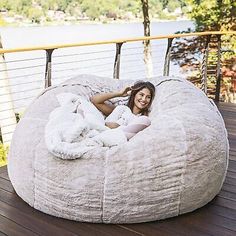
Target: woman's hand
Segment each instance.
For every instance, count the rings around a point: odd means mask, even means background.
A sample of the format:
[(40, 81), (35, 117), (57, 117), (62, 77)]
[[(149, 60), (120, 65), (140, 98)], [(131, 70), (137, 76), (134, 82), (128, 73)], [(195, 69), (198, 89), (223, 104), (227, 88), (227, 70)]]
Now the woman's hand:
[(98, 109), (105, 115), (108, 116), (111, 114), (115, 107), (115, 105), (106, 103), (107, 100), (117, 97), (124, 97), (128, 96), (130, 91), (132, 90), (131, 87), (127, 86), (125, 88), (120, 91), (110, 92), (108, 93), (96, 94), (90, 98), (90, 100), (96, 107)]
[(125, 97), (129, 95), (130, 95), (130, 91), (132, 90), (130, 86), (125, 87), (122, 91), (121, 89), (120, 94), (121, 97)]

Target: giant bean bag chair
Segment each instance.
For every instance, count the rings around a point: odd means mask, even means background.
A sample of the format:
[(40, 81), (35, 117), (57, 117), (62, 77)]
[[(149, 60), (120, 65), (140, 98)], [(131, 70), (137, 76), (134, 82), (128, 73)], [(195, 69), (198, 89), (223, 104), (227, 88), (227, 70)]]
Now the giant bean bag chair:
[[(78, 221), (102, 223), (133, 223), (151, 221), (168, 218), (192, 211), (203, 206), (213, 199), (219, 192), (224, 180), (228, 163), (229, 149), (227, 134), (223, 120), (216, 106), (200, 90), (184, 79), (175, 77), (158, 77), (151, 80), (156, 88), (156, 94), (150, 115), (151, 125), (137, 134), (125, 144), (108, 147), (100, 147), (89, 151), (80, 158), (76, 158), (72, 160), (62, 159), (50, 153), (46, 147), (44, 134), (49, 115), (59, 105), (56, 95), (67, 92), (82, 96), (87, 99), (97, 92), (105, 92), (120, 89), (124, 86), (133, 84), (134, 81), (116, 80), (86, 75), (81, 75), (57, 86), (51, 87), (42, 92), (28, 108), (23, 117), (18, 124), (13, 136), (8, 159), (8, 170), (10, 179), (17, 194), (32, 207), (50, 215)], [(118, 104), (126, 101), (115, 100), (114, 103)]]

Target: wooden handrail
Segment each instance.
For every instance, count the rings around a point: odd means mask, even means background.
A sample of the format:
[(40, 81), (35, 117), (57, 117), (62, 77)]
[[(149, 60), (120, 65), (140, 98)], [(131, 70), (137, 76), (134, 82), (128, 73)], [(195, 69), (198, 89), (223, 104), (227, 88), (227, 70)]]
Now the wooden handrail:
[(174, 34), (158, 36), (141, 37), (131, 38), (127, 38), (114, 40), (102, 41), (82, 42), (78, 43), (62, 44), (48, 45), (42, 46), (28, 47), (16, 48), (12, 48), (0, 49), (0, 54), (8, 53), (21, 52), (29, 51), (42, 50), (54, 49), (71, 47), (86, 46), (98, 45), (107, 44), (113, 44), (139, 41), (160, 39), (175, 38), (183, 37), (198, 36), (215, 35), (232, 34), (236, 34), (236, 31), (208, 31), (206, 32), (185, 33), (183, 34)]

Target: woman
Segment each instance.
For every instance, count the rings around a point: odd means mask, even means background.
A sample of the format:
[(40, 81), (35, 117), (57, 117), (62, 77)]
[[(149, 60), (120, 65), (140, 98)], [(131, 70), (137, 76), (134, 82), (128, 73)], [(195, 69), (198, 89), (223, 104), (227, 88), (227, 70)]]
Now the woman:
[[(139, 81), (134, 84), (133, 86), (124, 88), (123, 90), (109, 93), (97, 94), (91, 97), (91, 102), (106, 116), (107, 116), (105, 124), (108, 127), (112, 129), (118, 127), (123, 130), (128, 140), (134, 136), (135, 134), (149, 126), (152, 123), (148, 117), (150, 110), (151, 105), (155, 95), (155, 88), (153, 84), (149, 82)], [(128, 106), (120, 105), (116, 107), (114, 105), (106, 103), (107, 100), (117, 97), (124, 97), (130, 95), (127, 105)]]

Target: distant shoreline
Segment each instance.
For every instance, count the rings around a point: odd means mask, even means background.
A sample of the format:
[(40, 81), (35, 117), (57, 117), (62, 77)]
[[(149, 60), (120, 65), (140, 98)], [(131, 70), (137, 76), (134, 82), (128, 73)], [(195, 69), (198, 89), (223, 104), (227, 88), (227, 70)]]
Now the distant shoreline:
[[(11, 23), (7, 23), (4, 25), (0, 25), (0, 29), (2, 27), (28, 27), (47, 26), (64, 26), (84, 24), (84, 25), (89, 24), (124, 24), (139, 23), (143, 23), (143, 19), (135, 19), (133, 20), (110, 20), (100, 21), (92, 20), (64, 21), (53, 21), (39, 24), (39, 23), (18, 22)], [(176, 19), (169, 19), (171, 20), (165, 19), (152, 19), (151, 18), (150, 23), (163, 22), (184, 21), (190, 21), (192, 20), (185, 17), (179, 17)]]

